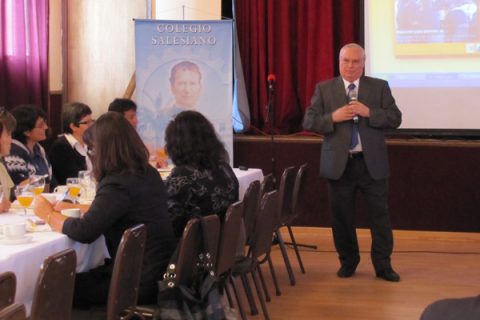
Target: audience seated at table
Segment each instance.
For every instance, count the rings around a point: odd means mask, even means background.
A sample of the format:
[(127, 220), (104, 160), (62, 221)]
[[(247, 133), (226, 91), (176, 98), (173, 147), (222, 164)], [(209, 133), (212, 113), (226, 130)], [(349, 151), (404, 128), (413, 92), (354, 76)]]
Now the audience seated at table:
[(78, 102), (74, 102), (63, 106), (62, 116), (63, 134), (54, 141), (49, 152), (49, 159), (52, 165), (53, 174), (57, 182), (62, 185), (66, 185), (66, 179), (70, 177), (77, 177), (79, 171), (86, 170), (91, 170), (91, 162), (87, 155), (87, 148), (83, 140), (83, 134), (87, 128), (93, 125), (92, 112), (88, 105)]
[(47, 182), (51, 188), (56, 187), (56, 182), (52, 177), (52, 173), (51, 166), (44, 149), (39, 142), (44, 141), (47, 137), (48, 126), (46, 113), (41, 109), (34, 105), (19, 105), (12, 109), (11, 113), (16, 120), (16, 127), (12, 135), (13, 138), (11, 147), (10, 154), (4, 158), (5, 165), (15, 185), (22, 183), (33, 175), (48, 175)]
[(228, 207), (238, 200), (238, 181), (229, 163), (228, 154), (222, 143), (216, 135), (214, 127), (201, 113), (194, 111), (185, 111), (178, 114), (168, 125), (165, 132), (166, 151), (175, 166), (166, 181), (168, 196), (168, 210), (172, 220), (176, 236), (179, 237), (192, 214), (198, 214), (203, 215), (216, 214), (223, 217)]
[(6, 110), (2, 107), (0, 107), (0, 172), (0, 176), (1, 192), (4, 194), (0, 203), (0, 212), (7, 212), (10, 208), (10, 199), (11, 189), (15, 186), (4, 164), (3, 159), (6, 156), (10, 153), (11, 143), (12, 139), (11, 135), (16, 126), (16, 122), (14, 117)]
[[(139, 224), (146, 224), (147, 235), (139, 295), (139, 303), (156, 303), (157, 281), (162, 278), (171, 255), (176, 246), (176, 242), (166, 206), (167, 194), (159, 172), (148, 164), (149, 153), (136, 131), (120, 113), (108, 112), (103, 115), (86, 131), (85, 135), (93, 134), (93, 144), (86, 140), (92, 157), (93, 175), (98, 183), (95, 197), (90, 207), (81, 218), (67, 218), (56, 211), (61, 208), (61, 204), (56, 205), (55, 210), (47, 200), (40, 196), (36, 198), (34, 210), (37, 215), (49, 223), (53, 230), (62, 232), (74, 240), (90, 244), (103, 234), (106, 239), (109, 251), (113, 261), (123, 233), (126, 229)], [(108, 264), (85, 273), (77, 274), (75, 286), (74, 307), (86, 307), (106, 304), (113, 265)]]

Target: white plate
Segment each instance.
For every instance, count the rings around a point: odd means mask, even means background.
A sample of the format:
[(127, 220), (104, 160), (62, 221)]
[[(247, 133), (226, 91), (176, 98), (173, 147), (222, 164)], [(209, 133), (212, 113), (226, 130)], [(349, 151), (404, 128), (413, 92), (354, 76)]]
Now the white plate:
[(0, 244), (5, 245), (10, 245), (25, 244), (31, 242), (33, 238), (32, 237), (33, 236), (27, 236), (17, 239), (10, 239), (5, 237), (0, 239)]

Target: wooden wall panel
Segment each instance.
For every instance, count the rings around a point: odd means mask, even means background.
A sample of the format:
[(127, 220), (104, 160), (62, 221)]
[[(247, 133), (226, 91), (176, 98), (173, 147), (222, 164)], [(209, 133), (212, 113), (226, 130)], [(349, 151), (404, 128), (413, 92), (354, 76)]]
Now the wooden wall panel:
[[(391, 169), (389, 200), (392, 225), (395, 229), (476, 232), (480, 231), (480, 193), (479, 189), (480, 173), (478, 166), (480, 159), (480, 142), (405, 140), (387, 140)], [(330, 218), (328, 204), (328, 193), (326, 180), (319, 177), (319, 161), (322, 139), (318, 138), (281, 137), (277, 136), (274, 144), (277, 176), (279, 178), (284, 167), (297, 166), (306, 162), (310, 164), (306, 191), (307, 195), (306, 212), (295, 224), (306, 226), (330, 226)], [(242, 165), (263, 168), (264, 174), (271, 173), (270, 139), (266, 137), (252, 137), (237, 135), (234, 140), (234, 166)], [(356, 219), (359, 227), (368, 227), (368, 216), (363, 200), (359, 195)]]
[(146, 18), (146, 0), (64, 0), (67, 7), (67, 76), (66, 101), (80, 101), (86, 103), (93, 109), (95, 117), (106, 111), (111, 100), (118, 97), (122, 96), (135, 69), (134, 52), (134, 25), (133, 18)]

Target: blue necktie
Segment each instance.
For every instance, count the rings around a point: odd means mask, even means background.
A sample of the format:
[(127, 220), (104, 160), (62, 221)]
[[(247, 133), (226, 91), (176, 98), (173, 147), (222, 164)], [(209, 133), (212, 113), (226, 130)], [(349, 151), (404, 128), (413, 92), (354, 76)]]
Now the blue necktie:
[[(358, 136), (359, 134), (358, 124), (353, 121), (352, 128), (352, 134), (351, 139), (350, 150), (354, 149), (358, 144), (359, 142)], [(347, 96), (350, 103), (350, 98), (352, 93), (355, 89), (355, 87), (356, 87), (354, 83), (350, 83), (348, 86), (348, 91)]]

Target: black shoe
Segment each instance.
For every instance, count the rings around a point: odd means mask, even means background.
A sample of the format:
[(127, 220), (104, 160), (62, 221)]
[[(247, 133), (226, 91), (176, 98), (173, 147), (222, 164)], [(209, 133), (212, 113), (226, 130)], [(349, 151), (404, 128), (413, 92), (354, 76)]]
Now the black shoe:
[(390, 267), (387, 268), (379, 271), (376, 271), (376, 277), (381, 278), (387, 281), (395, 282), (399, 282), (400, 280), (400, 276)]
[(347, 278), (351, 277), (355, 274), (356, 268), (357, 266), (342, 265), (338, 271), (337, 272), (337, 276), (341, 278)]

